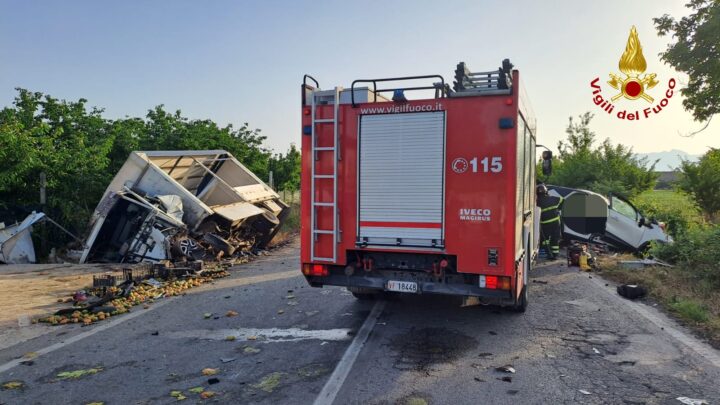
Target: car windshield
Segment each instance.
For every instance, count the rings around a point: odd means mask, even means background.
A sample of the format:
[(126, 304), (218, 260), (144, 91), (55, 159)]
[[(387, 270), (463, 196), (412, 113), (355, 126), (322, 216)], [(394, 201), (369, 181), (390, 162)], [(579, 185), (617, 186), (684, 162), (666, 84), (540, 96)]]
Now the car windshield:
[(633, 220), (637, 220), (637, 213), (635, 209), (628, 203), (616, 197), (612, 197), (612, 203), (611, 208), (616, 211), (625, 216)]

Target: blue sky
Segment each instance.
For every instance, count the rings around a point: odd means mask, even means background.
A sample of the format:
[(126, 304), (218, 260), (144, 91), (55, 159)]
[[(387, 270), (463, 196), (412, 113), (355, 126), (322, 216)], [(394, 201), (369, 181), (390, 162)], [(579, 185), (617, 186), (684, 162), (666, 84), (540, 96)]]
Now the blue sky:
[[(503, 58), (509, 57), (520, 71), (538, 119), (538, 141), (553, 147), (563, 138), (568, 116), (590, 111), (598, 112), (592, 126), (601, 137), (633, 146), (638, 153), (676, 149), (702, 154), (708, 146), (720, 147), (720, 123), (715, 122), (706, 131), (690, 139), (678, 135), (701, 127), (681, 108), (681, 99), (676, 94), (660, 114), (642, 122), (625, 122), (604, 114), (593, 104), (589, 82), (598, 76), (604, 84), (609, 73), (615, 72), (631, 26), (636, 25), (650, 72), (656, 72), (661, 83), (652, 93), (663, 94), (666, 79), (683, 77), (659, 61), (657, 54), (665, 48), (668, 38), (657, 38), (651, 19), (666, 13), (677, 16), (687, 13), (682, 1), (466, 1), (287, 1), (0, 1), (0, 105), (10, 105), (18, 87), (44, 92), (63, 99), (87, 98), (90, 105), (105, 108), (106, 117), (141, 116), (158, 103), (192, 118), (210, 118), (221, 124), (247, 122), (268, 136), (267, 145), (279, 151), (300, 140), (299, 84), (305, 72), (316, 76), (323, 87), (349, 86), (353, 79), (439, 73), (451, 82), (455, 63), (465, 61), (474, 70), (495, 69)], [(617, 107), (636, 109), (637, 102), (620, 100)], [(606, 85), (602, 94), (613, 95)]]

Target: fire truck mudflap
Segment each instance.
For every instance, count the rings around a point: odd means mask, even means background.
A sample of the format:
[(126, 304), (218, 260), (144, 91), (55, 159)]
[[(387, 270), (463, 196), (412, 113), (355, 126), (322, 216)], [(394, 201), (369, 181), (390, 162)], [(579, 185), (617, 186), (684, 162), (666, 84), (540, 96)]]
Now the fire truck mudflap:
[[(527, 305), (527, 277), (537, 250), (534, 191), (535, 145), (535, 121), (519, 84), (519, 74), (506, 59), (496, 71), (473, 73), (462, 63), (458, 64), (453, 91), (439, 75), (354, 81), (350, 89), (320, 90), (317, 82), (307, 75), (302, 86), (301, 270), (311, 286), (346, 286), (357, 298), (370, 298), (375, 293), (385, 291), (413, 294), (438, 294), (474, 297), (480, 302), (510, 306), (522, 311)], [(385, 82), (419, 81), (436, 80), (430, 85), (377, 89)], [(435, 90), (433, 99), (406, 100), (405, 90)], [(392, 92), (392, 100), (382, 96)]]

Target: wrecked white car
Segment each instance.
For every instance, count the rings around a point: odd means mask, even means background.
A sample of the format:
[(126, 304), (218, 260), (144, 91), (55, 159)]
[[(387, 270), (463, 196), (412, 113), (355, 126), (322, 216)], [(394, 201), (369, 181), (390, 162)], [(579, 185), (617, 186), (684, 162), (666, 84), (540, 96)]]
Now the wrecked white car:
[(281, 201), (278, 194), (224, 150), (203, 150), (199, 151), (156, 151), (132, 152), (107, 189), (91, 218), (90, 230), (80, 262), (156, 262), (164, 260), (197, 260), (226, 257), (265, 247), (277, 232), (288, 211), (288, 205)]
[(563, 239), (570, 240), (593, 241), (599, 241), (609, 244), (620, 250), (641, 251), (645, 250), (652, 241), (664, 243), (672, 243), (672, 238), (664, 231), (664, 225), (646, 217), (628, 201), (616, 195), (611, 195), (607, 198), (591, 191), (579, 189), (548, 185), (549, 195), (564, 197), (561, 216), (563, 223)]

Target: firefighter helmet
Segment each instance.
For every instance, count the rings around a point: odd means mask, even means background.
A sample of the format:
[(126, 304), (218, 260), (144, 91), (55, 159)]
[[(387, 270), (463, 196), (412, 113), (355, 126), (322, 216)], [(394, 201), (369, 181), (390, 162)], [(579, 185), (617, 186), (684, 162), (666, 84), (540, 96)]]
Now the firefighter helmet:
[(536, 191), (538, 195), (544, 195), (548, 194), (548, 190), (545, 184), (540, 184), (536, 186)]

